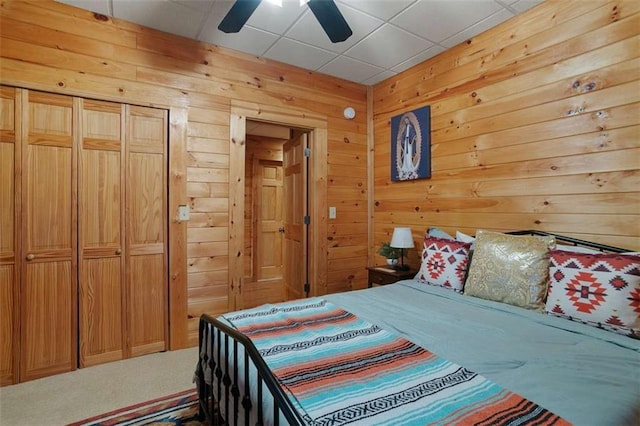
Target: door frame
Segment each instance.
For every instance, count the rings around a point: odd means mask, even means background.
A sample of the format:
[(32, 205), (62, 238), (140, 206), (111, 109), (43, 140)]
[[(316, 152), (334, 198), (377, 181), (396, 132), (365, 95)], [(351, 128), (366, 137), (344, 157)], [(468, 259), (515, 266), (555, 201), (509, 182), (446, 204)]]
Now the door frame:
[(244, 218), (246, 131), (246, 120), (249, 119), (309, 131), (309, 145), (312, 151), (309, 161), (309, 178), (308, 183), (313, 195), (308, 201), (308, 210), (311, 220), (308, 230), (309, 236), (309, 248), (308, 261), (310, 290), (309, 295), (314, 296), (326, 293), (327, 277), (327, 154), (328, 137), (326, 116), (307, 111), (278, 106), (232, 100), (230, 109), (229, 168), (229, 246), (228, 250), (229, 268), (229, 291), (228, 306), (229, 310), (237, 310), (244, 281), (244, 235), (245, 223)]

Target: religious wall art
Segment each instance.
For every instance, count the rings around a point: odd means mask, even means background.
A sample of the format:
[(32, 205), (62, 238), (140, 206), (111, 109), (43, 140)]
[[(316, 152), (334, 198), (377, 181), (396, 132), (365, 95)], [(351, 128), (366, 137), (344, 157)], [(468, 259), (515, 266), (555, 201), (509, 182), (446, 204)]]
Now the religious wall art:
[(426, 106), (392, 117), (391, 122), (391, 181), (397, 181), (412, 180), (431, 177), (430, 132), (430, 106)]

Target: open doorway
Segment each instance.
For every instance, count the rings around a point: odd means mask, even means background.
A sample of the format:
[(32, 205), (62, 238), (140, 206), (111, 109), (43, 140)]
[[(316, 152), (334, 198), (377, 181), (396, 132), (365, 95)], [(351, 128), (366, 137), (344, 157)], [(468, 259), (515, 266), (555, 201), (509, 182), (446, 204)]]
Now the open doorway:
[[(268, 114), (261, 108), (232, 107), (231, 121), (230, 164), (243, 167), (231, 167), (229, 179), (230, 191), (229, 242), (230, 309), (239, 309), (269, 303), (326, 293), (326, 237), (327, 233), (326, 210), (327, 135), (325, 118), (291, 111), (273, 111)], [(265, 135), (265, 129), (287, 133)]]
[(283, 165), (285, 144), (291, 139), (292, 129), (284, 126), (247, 120), (246, 125), (245, 172), (244, 257), (244, 283), (242, 291), (242, 308), (248, 308), (267, 303), (277, 303), (287, 299), (284, 281), (288, 271), (286, 270), (285, 219), (288, 203), (285, 203), (285, 171)]

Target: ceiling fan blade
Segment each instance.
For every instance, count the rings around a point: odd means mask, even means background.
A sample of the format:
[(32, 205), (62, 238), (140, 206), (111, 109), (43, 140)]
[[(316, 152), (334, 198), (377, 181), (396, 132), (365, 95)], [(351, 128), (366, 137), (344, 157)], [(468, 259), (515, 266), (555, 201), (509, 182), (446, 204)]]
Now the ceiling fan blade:
[(310, 0), (307, 4), (324, 30), (327, 34), (333, 43), (344, 41), (352, 35), (352, 31), (333, 0)]
[(220, 23), (218, 27), (219, 30), (226, 33), (238, 33), (259, 5), (262, 0), (237, 0), (235, 2), (227, 14)]

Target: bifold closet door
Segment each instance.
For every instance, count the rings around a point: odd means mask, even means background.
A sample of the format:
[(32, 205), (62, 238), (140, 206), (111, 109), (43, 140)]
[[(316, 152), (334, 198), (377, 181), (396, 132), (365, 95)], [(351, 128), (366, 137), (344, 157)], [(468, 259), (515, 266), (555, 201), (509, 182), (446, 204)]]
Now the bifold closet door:
[(127, 185), (126, 206), (126, 246), (127, 258), (126, 287), (128, 298), (128, 328), (131, 357), (164, 350), (167, 345), (168, 322), (167, 253), (167, 160), (168, 118), (167, 111), (135, 106), (127, 106), (126, 153), (127, 157), (126, 178)]
[(9, 87), (0, 87), (0, 241), (0, 386), (16, 383), (18, 381), (17, 362), (18, 351), (17, 300), (19, 260), (16, 220), (17, 220), (16, 207), (21, 204), (14, 199), (16, 193), (14, 179), (16, 166), (19, 162), (20, 149), (16, 142), (19, 131), (19, 114), (15, 113), (17, 98), (17, 90)]
[(20, 380), (23, 381), (76, 369), (77, 362), (77, 270), (76, 163), (76, 145), (74, 138), (76, 123), (74, 116), (78, 101), (70, 97), (23, 90), (21, 101), (23, 107), (21, 144), (22, 154), (22, 180), (21, 185), (22, 205), (21, 246), (22, 262), (20, 300), (21, 353)]
[(80, 316), (80, 366), (82, 367), (125, 358), (125, 332), (124, 255), (124, 150), (125, 106), (120, 104), (88, 100), (81, 100), (81, 139), (79, 161), (79, 216)]

